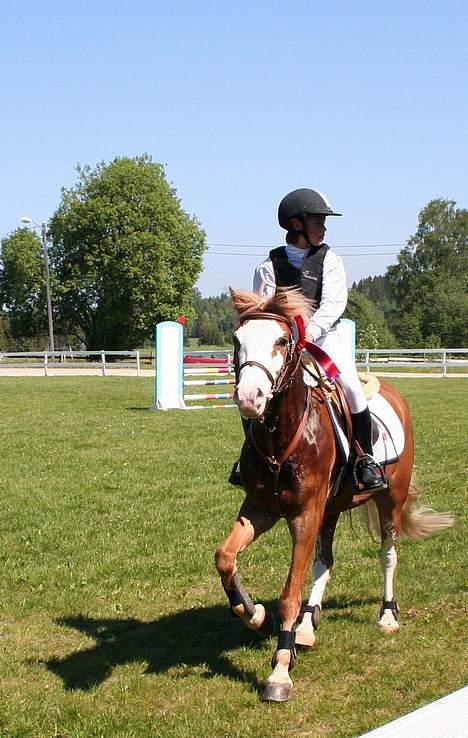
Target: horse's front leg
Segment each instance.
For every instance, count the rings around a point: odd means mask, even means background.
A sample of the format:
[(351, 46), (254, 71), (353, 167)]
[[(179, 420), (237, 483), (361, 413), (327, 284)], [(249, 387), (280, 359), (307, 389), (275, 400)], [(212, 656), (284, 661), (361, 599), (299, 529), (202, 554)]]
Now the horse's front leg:
[(292, 560), (287, 580), (279, 601), (279, 610), (281, 621), (281, 626), (276, 650), (272, 660), (273, 671), (268, 678), (263, 695), (263, 700), (279, 702), (289, 699), (293, 684), (289, 674), (295, 663), (296, 658), (294, 625), (297, 619), (301, 608), (303, 588), (315, 546), (318, 528), (318, 516), (315, 504), (313, 511), (309, 510), (305, 512), (288, 522), (293, 541)]
[(222, 584), (228, 598), (232, 613), (241, 618), (249, 628), (269, 636), (273, 631), (273, 619), (271, 615), (262, 604), (254, 604), (250, 597), (243, 587), (237, 572), (237, 556), (253, 541), (273, 526), (277, 519), (255, 508), (249, 501), (245, 500), (240, 510), (236, 521), (227, 539), (217, 548), (215, 558), (217, 570), (221, 578)]
[(302, 619), (296, 630), (296, 644), (308, 648), (313, 647), (316, 639), (315, 632), (318, 628), (321, 614), (323, 596), (331, 575), (331, 571), (333, 567), (333, 541), (339, 514), (326, 515), (321, 526), (318, 534), (315, 558), (312, 570), (312, 587), (308, 602), (303, 611)]

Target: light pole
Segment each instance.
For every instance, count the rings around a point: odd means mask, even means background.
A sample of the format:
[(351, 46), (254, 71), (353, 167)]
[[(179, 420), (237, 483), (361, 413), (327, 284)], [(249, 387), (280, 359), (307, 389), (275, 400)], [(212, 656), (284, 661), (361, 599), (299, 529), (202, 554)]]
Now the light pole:
[(27, 216), (24, 216), (20, 219), (23, 224), (31, 224), (35, 227), (39, 228), (41, 232), (41, 237), (43, 252), (44, 269), (45, 273), (47, 309), (48, 319), (49, 348), (50, 352), (55, 350), (54, 340), (53, 319), (51, 295), (48, 250), (46, 223), (37, 224), (33, 219)]

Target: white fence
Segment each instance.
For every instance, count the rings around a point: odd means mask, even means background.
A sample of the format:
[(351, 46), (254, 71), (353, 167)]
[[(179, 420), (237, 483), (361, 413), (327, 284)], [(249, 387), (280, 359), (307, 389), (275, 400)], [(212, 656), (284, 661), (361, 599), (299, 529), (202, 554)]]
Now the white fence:
[[(87, 373), (92, 372), (104, 376), (117, 373), (122, 370), (130, 371), (137, 376), (142, 376), (142, 360), (145, 360), (149, 368), (154, 367), (154, 358), (152, 352), (143, 353), (139, 351), (105, 351), (100, 351), (10, 352), (0, 353), (0, 376), (11, 374), (41, 374), (45, 375), (61, 373)], [(151, 373), (155, 373), (153, 368)]]
[[(154, 375), (155, 369), (154, 351), (67, 351), (50, 352), (0, 352), (0, 377), (12, 374), (39, 374), (47, 376), (51, 374), (99, 374), (103, 376), (127, 373), (137, 376)], [(442, 348), (438, 349), (356, 349), (357, 368), (376, 374), (383, 369), (389, 374), (394, 370), (411, 373), (419, 371), (431, 374), (437, 373), (442, 376), (449, 376), (455, 373), (468, 375), (468, 348)], [(220, 365), (231, 364), (233, 354), (227, 350), (209, 351), (186, 351), (184, 355), (199, 359), (217, 359)], [(203, 365), (200, 361), (197, 373), (203, 374)]]
[(462, 369), (468, 366), (468, 348), (441, 348), (439, 349), (356, 349), (356, 364), (358, 368), (365, 368), (366, 372), (373, 372), (377, 369), (382, 368), (418, 369), (422, 370), (433, 369), (440, 369), (443, 376), (447, 376), (449, 369)]

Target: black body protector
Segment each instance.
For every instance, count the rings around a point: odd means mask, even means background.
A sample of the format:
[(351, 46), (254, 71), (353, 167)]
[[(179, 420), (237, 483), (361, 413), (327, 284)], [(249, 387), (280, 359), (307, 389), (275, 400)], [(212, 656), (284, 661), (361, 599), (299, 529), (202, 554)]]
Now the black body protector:
[(324, 260), (329, 247), (325, 244), (318, 246), (311, 246), (299, 269), (295, 268), (288, 260), (285, 247), (279, 247), (271, 251), (269, 255), (273, 265), (276, 283), (277, 287), (301, 287), (306, 297), (314, 301), (316, 305), (320, 304), (322, 292), (323, 268)]

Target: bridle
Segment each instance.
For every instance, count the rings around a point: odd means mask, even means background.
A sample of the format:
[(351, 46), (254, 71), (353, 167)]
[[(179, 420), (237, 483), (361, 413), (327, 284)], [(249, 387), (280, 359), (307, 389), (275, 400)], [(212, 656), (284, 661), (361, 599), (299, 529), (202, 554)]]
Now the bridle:
[[(300, 353), (295, 351), (296, 345), (293, 338), (292, 331), (292, 323), (287, 319), (274, 313), (258, 312), (244, 313), (240, 318), (239, 324), (242, 325), (246, 322), (255, 319), (273, 320), (286, 326), (288, 333), (288, 347), (283, 366), (276, 379), (273, 376), (268, 368), (259, 362), (252, 360), (248, 360), (244, 362), (239, 366), (235, 363), (236, 384), (238, 383), (241, 371), (248, 366), (254, 366), (262, 370), (266, 375), (271, 384), (270, 398), (278, 396), (289, 384), (299, 367), (301, 358)], [(294, 358), (296, 352), (297, 360), (295, 365), (290, 372), (290, 365)]]
[[(276, 497), (279, 493), (279, 476), (282, 466), (292, 454), (301, 439), (309, 417), (311, 408), (311, 388), (307, 387), (305, 406), (300, 422), (289, 444), (279, 457), (276, 457), (273, 444), (273, 434), (276, 429), (276, 419), (273, 419), (272, 426), (268, 426), (265, 420), (265, 411), (262, 417), (251, 423), (249, 429), (249, 438), (256, 451), (268, 467), (273, 476), (273, 492)], [(252, 312), (241, 315), (240, 326), (252, 319), (261, 319), (272, 320), (286, 325), (288, 332), (288, 345), (287, 352), (282, 369), (275, 380), (269, 369), (259, 362), (253, 360), (249, 360), (238, 366), (235, 361), (236, 384), (238, 383), (241, 370), (247, 366), (255, 366), (261, 369), (267, 376), (271, 384), (270, 399), (277, 398), (291, 385), (294, 377), (302, 364), (302, 345), (294, 341), (291, 322), (285, 318), (272, 313)], [(267, 450), (263, 449), (255, 435), (254, 428), (256, 422), (261, 423), (267, 427)]]

